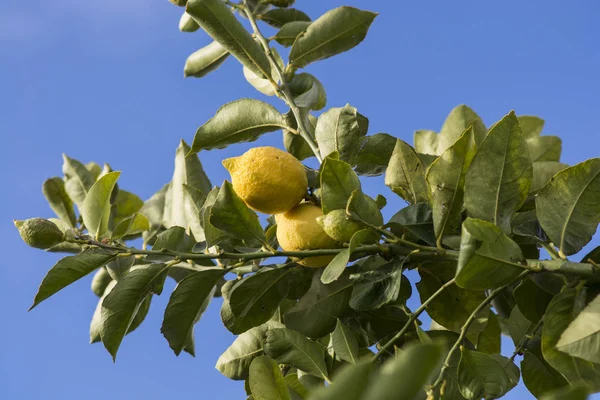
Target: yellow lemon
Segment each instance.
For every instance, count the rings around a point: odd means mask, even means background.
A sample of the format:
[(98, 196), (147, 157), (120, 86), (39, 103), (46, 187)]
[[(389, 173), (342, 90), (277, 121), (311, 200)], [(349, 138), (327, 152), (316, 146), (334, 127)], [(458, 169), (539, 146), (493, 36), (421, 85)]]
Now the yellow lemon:
[[(318, 223), (317, 218), (323, 215), (321, 208), (311, 203), (302, 203), (284, 214), (276, 215), (277, 229), (277, 237), (279, 244), (284, 251), (296, 251), (318, 249), (322, 249), (339, 248), (339, 243), (327, 235)], [(317, 256), (303, 259), (298, 263), (310, 267), (324, 267), (334, 258), (334, 254), (325, 256)]]
[(230, 173), (234, 190), (252, 209), (269, 214), (274, 214), (287, 212), (303, 200), (306, 194), (308, 184), (305, 169), (301, 162), (289, 153), (273, 147), (258, 147), (249, 150), (240, 157), (230, 158), (223, 160), (223, 165)]

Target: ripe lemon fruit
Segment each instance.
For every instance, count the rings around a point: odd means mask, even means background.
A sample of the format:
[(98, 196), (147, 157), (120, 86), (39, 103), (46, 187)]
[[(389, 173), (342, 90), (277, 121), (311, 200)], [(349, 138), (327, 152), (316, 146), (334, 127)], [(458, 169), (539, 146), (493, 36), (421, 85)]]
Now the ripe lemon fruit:
[(222, 161), (223, 165), (230, 173), (234, 190), (245, 202), (252, 209), (269, 214), (275, 214), (287, 212), (303, 200), (307, 192), (308, 183), (305, 169), (301, 162), (289, 153), (273, 147), (258, 147), (249, 150), (240, 157), (229, 158)]
[(363, 229), (361, 225), (355, 221), (348, 219), (345, 210), (340, 209), (331, 211), (326, 215), (318, 217), (317, 221), (327, 235), (340, 242), (349, 242), (353, 235), (360, 230)]
[[(327, 235), (318, 223), (317, 218), (323, 215), (321, 208), (311, 203), (301, 203), (286, 213), (276, 215), (277, 229), (277, 239), (282, 249), (286, 251), (300, 251), (305, 250), (339, 248), (339, 243)], [(322, 267), (327, 265), (334, 257), (334, 255), (319, 256), (310, 257), (300, 260), (299, 264), (309, 267)]]

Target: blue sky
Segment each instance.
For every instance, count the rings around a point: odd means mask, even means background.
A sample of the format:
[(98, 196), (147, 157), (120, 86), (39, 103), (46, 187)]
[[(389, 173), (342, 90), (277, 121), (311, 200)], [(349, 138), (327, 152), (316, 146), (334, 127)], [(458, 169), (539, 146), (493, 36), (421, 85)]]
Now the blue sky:
[[(159, 331), (163, 310), (173, 285), (169, 283), (163, 296), (154, 299), (149, 317), (137, 331), (124, 340), (116, 365), (100, 345), (88, 345), (88, 324), (98, 299), (89, 290), (90, 278), (75, 284), (27, 314), (39, 282), (59, 256), (28, 249), (20, 240), (11, 219), (52, 215), (39, 189), (46, 178), (61, 174), (61, 152), (84, 161), (108, 162), (122, 172), (120, 186), (147, 198), (171, 178), (174, 152), (181, 137), (190, 143), (196, 128), (210, 118), (221, 104), (246, 96), (270, 101), (247, 84), (235, 59), (228, 60), (218, 71), (202, 79), (183, 79), (183, 64), (188, 55), (210, 41), (204, 33), (181, 34), (177, 27), (181, 10), (165, 0), (83, 2), (75, 0), (34, 1), (0, 4), (0, 172), (5, 189), (0, 199), (0, 241), (3, 251), (0, 308), (3, 318), (0, 334), (0, 397), (7, 399), (122, 399), (162, 399), (172, 396), (224, 399), (242, 399), (243, 385), (231, 382), (213, 368), (216, 360), (234, 338), (222, 326), (218, 315), (219, 301), (213, 302), (196, 329), (197, 357), (175, 357)], [(410, 142), (415, 129), (438, 129), (451, 108), (463, 102), (475, 109), (489, 126), (513, 108), (519, 114), (534, 114), (546, 119), (545, 133), (563, 137), (563, 161), (572, 164), (600, 155), (600, 134), (596, 120), (600, 105), (600, 52), (598, 48), (600, 3), (596, 1), (473, 1), (433, 2), (298, 0), (299, 6), (315, 19), (328, 9), (345, 4), (380, 12), (365, 42), (353, 51), (307, 68), (326, 85), (329, 107), (351, 104), (370, 119), (370, 133), (386, 132)], [(200, 153), (202, 161), (214, 185), (229, 177), (219, 161), (257, 145), (282, 146), (280, 133), (271, 133), (252, 144), (235, 145), (225, 150)], [(387, 217), (405, 203), (384, 187), (382, 178), (364, 182), (370, 194), (382, 193), (388, 198)], [(511, 393), (507, 399), (528, 399), (522, 388)]]

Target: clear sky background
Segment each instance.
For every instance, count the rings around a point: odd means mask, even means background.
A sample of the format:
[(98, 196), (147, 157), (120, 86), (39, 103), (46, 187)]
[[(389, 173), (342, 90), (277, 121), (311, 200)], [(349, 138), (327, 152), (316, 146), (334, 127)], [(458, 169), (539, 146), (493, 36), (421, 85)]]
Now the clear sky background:
[[(243, 399), (243, 385), (228, 380), (213, 368), (216, 360), (234, 338), (222, 325), (218, 314), (220, 301), (213, 302), (196, 329), (197, 357), (174, 356), (159, 331), (163, 310), (173, 285), (170, 281), (161, 297), (154, 298), (150, 315), (139, 329), (125, 339), (115, 365), (101, 344), (88, 345), (88, 325), (98, 299), (89, 290), (89, 276), (27, 313), (40, 281), (59, 256), (27, 248), (13, 227), (12, 219), (52, 215), (39, 189), (47, 177), (61, 175), (61, 152), (83, 161), (109, 162), (115, 169), (123, 171), (119, 184), (146, 199), (171, 178), (175, 150), (181, 137), (190, 143), (197, 127), (209, 119), (220, 105), (245, 96), (270, 101), (283, 111), (281, 104), (260, 94), (244, 80), (237, 60), (231, 58), (216, 72), (202, 79), (183, 79), (183, 65), (188, 55), (210, 41), (203, 32), (180, 33), (177, 26), (181, 10), (165, 0), (90, 1), (66, 0), (3, 1), (0, 6), (0, 174), (4, 186), (0, 198), (0, 242), (2, 257), (0, 288), (0, 397), (4, 399), (166, 399), (172, 397), (206, 399)], [(593, 0), (565, 1), (468, 1), (298, 0), (299, 7), (315, 18), (330, 8), (345, 4), (380, 12), (365, 42), (350, 52), (308, 67), (326, 86), (329, 108), (350, 103), (370, 119), (370, 133), (386, 132), (410, 142), (415, 129), (439, 129), (450, 108), (465, 102), (477, 111), (488, 126), (514, 108), (518, 114), (534, 114), (546, 119), (545, 133), (563, 137), (563, 161), (572, 164), (600, 155), (600, 132), (597, 121), (600, 110), (599, 2)], [(226, 150), (202, 152), (200, 157), (214, 185), (229, 177), (219, 161), (257, 145), (282, 146), (281, 133), (270, 133), (255, 143), (232, 146)], [(388, 199), (387, 218), (405, 203), (383, 186), (383, 178), (365, 181), (368, 194), (383, 193)], [(522, 386), (505, 398), (529, 399)]]

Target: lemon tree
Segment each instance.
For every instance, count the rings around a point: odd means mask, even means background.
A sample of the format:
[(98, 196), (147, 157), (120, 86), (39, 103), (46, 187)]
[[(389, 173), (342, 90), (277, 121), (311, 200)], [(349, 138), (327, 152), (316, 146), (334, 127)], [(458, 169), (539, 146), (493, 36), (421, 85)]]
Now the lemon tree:
[[(502, 397), (522, 381), (535, 397), (580, 399), (600, 390), (600, 265), (600, 248), (579, 255), (595, 234), (600, 218), (600, 157), (569, 166), (560, 161), (561, 139), (542, 134), (544, 120), (511, 111), (488, 128), (474, 110), (462, 104), (452, 109), (440, 131), (416, 131), (413, 145), (386, 133), (371, 133), (368, 118), (350, 105), (328, 108), (325, 87), (310, 71), (313, 63), (352, 49), (365, 39), (378, 13), (345, 6), (332, 9), (314, 20), (294, 6), (294, 0), (172, 0), (183, 11), (179, 25), (182, 32), (204, 31), (215, 41), (191, 54), (183, 66), (186, 77), (205, 77), (225, 62), (238, 62), (248, 83), (273, 100), (240, 99), (224, 105), (176, 150), (173, 179), (146, 201), (117, 184), (121, 173), (93, 162), (87, 164), (64, 155), (63, 176), (48, 178), (42, 190), (57, 218), (14, 221), (24, 241), (32, 247), (68, 254), (49, 270), (35, 295), (32, 308), (92, 273), (92, 291), (99, 299), (90, 326), (91, 343), (100, 342), (115, 360), (126, 335), (143, 323), (155, 295), (169, 296), (161, 331), (174, 354), (196, 354), (195, 328), (211, 321), (199, 321), (210, 303), (219, 296), (222, 324), (237, 337), (216, 362), (216, 369), (232, 380), (244, 380), (247, 399), (489, 399)], [(222, 160), (232, 178), (214, 187), (197, 154), (268, 135), (282, 135), (282, 149), (256, 146), (238, 157)], [(364, 179), (381, 175), (392, 192), (407, 203), (385, 221), (381, 210), (388, 205), (384, 196), (363, 190)], [(514, 353), (501, 348), (502, 333), (514, 341)], [(167, 278), (178, 282), (171, 294), (162, 293)], [(407, 272), (420, 276), (415, 292)], [(410, 310), (406, 300), (419, 297), (420, 305)], [(431, 328), (421, 324), (425, 313), (433, 320)]]

